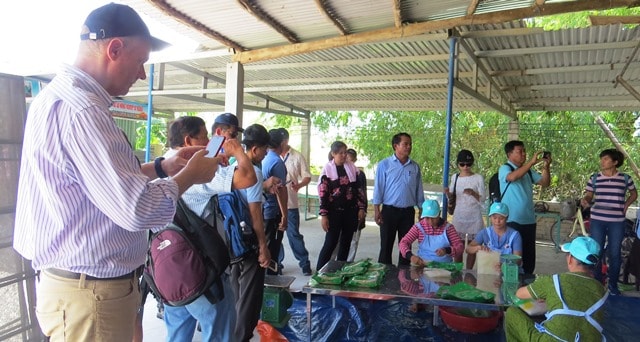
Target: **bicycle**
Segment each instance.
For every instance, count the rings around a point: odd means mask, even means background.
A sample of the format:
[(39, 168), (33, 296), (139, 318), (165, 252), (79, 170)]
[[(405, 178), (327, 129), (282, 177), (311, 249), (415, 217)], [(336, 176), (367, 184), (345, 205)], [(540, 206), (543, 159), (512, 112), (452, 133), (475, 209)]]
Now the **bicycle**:
[[(573, 238), (580, 236), (590, 236), (589, 229), (589, 219), (584, 217), (587, 215), (578, 204), (577, 207), (576, 212), (573, 217), (573, 221), (572, 228), (571, 232), (565, 237), (560, 236), (560, 241), (556, 241), (556, 235), (555, 233), (556, 225), (561, 224), (562, 220), (553, 224), (549, 229), (549, 235), (552, 241), (556, 246), (560, 246), (564, 243), (573, 240)], [(556, 228), (561, 231), (561, 226)], [(578, 233), (578, 228), (581, 230)]]

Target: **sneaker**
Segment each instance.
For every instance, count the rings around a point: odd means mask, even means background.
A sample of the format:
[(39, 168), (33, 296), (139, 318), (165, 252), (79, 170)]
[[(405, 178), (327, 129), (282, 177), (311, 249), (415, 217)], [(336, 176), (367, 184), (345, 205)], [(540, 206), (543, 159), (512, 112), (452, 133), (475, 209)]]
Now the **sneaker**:
[(313, 273), (310, 267), (306, 268), (304, 268), (303, 271), (303, 275), (306, 276), (311, 276)]
[(617, 287), (612, 286), (608, 286), (608, 290), (610, 294), (616, 296), (621, 295), (621, 293)]

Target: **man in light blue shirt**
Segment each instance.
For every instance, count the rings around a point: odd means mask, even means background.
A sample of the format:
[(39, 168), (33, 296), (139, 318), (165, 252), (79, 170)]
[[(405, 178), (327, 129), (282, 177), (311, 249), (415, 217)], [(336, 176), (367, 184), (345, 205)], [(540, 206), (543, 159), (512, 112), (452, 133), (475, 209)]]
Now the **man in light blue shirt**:
[[(536, 152), (530, 160), (526, 162), (526, 150), (522, 141), (511, 140), (505, 146), (508, 162), (500, 167), (498, 175), (502, 197), (501, 202), (506, 204), (509, 208), (508, 226), (519, 232), (522, 238), (522, 264), (525, 274), (534, 274), (536, 255), (535, 251), (536, 223), (533, 199), (533, 185), (538, 184), (546, 188), (550, 183), (550, 169), (551, 157), (541, 159), (542, 151)], [(542, 174), (530, 169), (535, 165), (543, 161)]]
[[(406, 133), (397, 133), (392, 139), (393, 155), (381, 161), (378, 165), (375, 177), (373, 197), (373, 202), (375, 213), (375, 221), (380, 227), (381, 244), (378, 262), (392, 265), (392, 253), (395, 242), (395, 235), (398, 234), (398, 242), (406, 234), (414, 223), (415, 217), (415, 207), (420, 207), (424, 201), (424, 196), (420, 166), (409, 158), (412, 146), (411, 136)], [(398, 265), (409, 265), (409, 260), (399, 255)]]

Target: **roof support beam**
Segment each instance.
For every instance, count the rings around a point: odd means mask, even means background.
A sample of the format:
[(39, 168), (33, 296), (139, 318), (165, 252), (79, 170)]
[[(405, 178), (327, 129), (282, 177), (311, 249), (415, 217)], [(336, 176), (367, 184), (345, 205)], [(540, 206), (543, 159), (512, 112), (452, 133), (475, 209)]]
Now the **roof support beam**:
[[(459, 39), (459, 45), (466, 55), (471, 58), (477, 68), (477, 71), (482, 78), (486, 79), (495, 90), (499, 98), (500, 104), (493, 102), (490, 92), (487, 97), (477, 91), (477, 84), (478, 78), (474, 77), (474, 82), (473, 87), (467, 88), (463, 87), (459, 87), (459, 89), (465, 91), (471, 96), (480, 100), (484, 103), (489, 102), (495, 104), (491, 107), (496, 107), (501, 108), (499, 111), (512, 118), (517, 119), (514, 109), (511, 106), (505, 95), (497, 86), (493, 78), (490, 77), (487, 69), (475, 55), (475, 51), (471, 47), (465, 39)], [(456, 28), (452, 30), (452, 35), (458, 35)], [(463, 85), (456, 80), (455, 86)]]
[(509, 117), (517, 121), (517, 116), (515, 111), (510, 104), (505, 103), (501, 105), (494, 102), (483, 95), (475, 91), (470, 87), (459, 82), (455, 82), (454, 86), (461, 91), (462, 91), (471, 96), (480, 102)]
[(628, 95), (614, 96), (611, 95), (607, 96), (585, 96), (563, 97), (546, 97), (543, 99), (538, 99), (534, 98), (511, 102), (515, 105), (520, 106), (526, 106), (537, 105), (541, 102), (548, 103), (594, 103), (599, 102), (603, 103), (620, 102), (633, 102), (638, 100), (633, 96)]
[[(187, 89), (179, 91), (180, 94), (187, 94), (196, 92), (204, 98), (206, 94), (220, 93), (224, 94), (227, 90), (222, 88), (206, 89), (206, 80), (210, 79), (221, 84), (226, 85), (226, 80), (208, 73), (199, 70), (183, 63), (175, 62), (167, 63), (175, 67), (196, 75), (199, 75), (203, 77), (202, 89)], [(261, 93), (256, 91), (253, 91), (249, 93), (257, 97), (259, 97), (292, 109), (303, 113), (308, 113), (309, 111)], [(134, 96), (135, 92), (131, 92), (128, 96)], [(154, 95), (162, 96), (162, 95), (154, 93)], [(250, 107), (244, 105), (245, 109)], [(245, 92), (248, 92), (247, 90), (245, 87)]]
[(634, 7), (640, 4), (639, 0), (583, 0), (569, 2), (537, 4), (526, 8), (512, 9), (468, 16), (463, 18), (456, 18), (409, 24), (398, 27), (375, 30), (310, 42), (304, 42), (291, 45), (286, 45), (249, 51), (242, 51), (235, 54), (234, 60), (245, 64), (288, 56), (307, 53), (340, 47), (381, 41), (424, 34), (435, 30), (448, 29), (463, 25), (492, 24), (525, 18), (529, 18), (561, 13), (621, 7)]
[(260, 93), (253, 92), (249, 92), (249, 94), (261, 98), (265, 100), (269, 103), (274, 103), (280, 105), (284, 107), (288, 107), (290, 108), (292, 113), (297, 112), (299, 113), (297, 114), (304, 115), (300, 117), (310, 118), (309, 117), (310, 111), (304, 109), (274, 98)]
[(478, 4), (480, 0), (471, 0), (471, 1), (467, 9), (467, 15), (473, 15), (475, 12), (477, 8)]
[(511, 57), (523, 56), (535, 54), (550, 53), (562, 53), (597, 50), (603, 50), (622, 49), (633, 48), (637, 45), (637, 41), (625, 41), (621, 42), (606, 43), (592, 44), (570, 45), (549, 46), (545, 47), (527, 48), (508, 49), (489, 51), (478, 51), (476, 54), (477, 57), (484, 58)]
[(222, 35), (218, 32), (212, 30), (207, 26), (199, 22), (177, 10), (165, 0), (148, 0), (163, 12), (167, 14), (170, 17), (174, 18), (189, 27), (229, 47), (238, 51), (244, 51), (246, 48)]
[(632, 52), (630, 56), (627, 57), (627, 61), (624, 65), (621, 72), (620, 73), (616, 78), (616, 83), (614, 84), (614, 88), (616, 88), (619, 81), (620, 80), (622, 80), (622, 78), (627, 69), (631, 63), (631, 62), (635, 57), (640, 47), (640, 40)]
[(395, 28), (399, 28), (401, 27), (403, 22), (401, 8), (401, 0), (393, 0), (393, 9), (392, 9), (394, 20), (394, 24)]
[(640, 93), (632, 86), (625, 80), (620, 76), (619, 75), (616, 79), (616, 84), (620, 84), (635, 98), (639, 101), (640, 101)]
[[(302, 113), (297, 112), (293, 110), (288, 111), (271, 108), (267, 106), (262, 107), (260, 106), (250, 105), (244, 104), (243, 108), (250, 110), (262, 112), (266, 112), (275, 114), (279, 114), (298, 117), (305, 118), (309, 118), (309, 110)], [(205, 103), (211, 105), (223, 107), (225, 105), (224, 101), (211, 99), (188, 95), (160, 95), (154, 94), (154, 96), (161, 96), (197, 103)], [(167, 108), (163, 108), (164, 110), (179, 111), (190, 111), (192, 107), (186, 105), (182, 105), (172, 109)]]
[[(494, 77), (517, 77), (559, 73), (574, 72), (582, 73), (583, 72), (605, 71), (623, 69), (626, 63), (613, 63), (611, 64), (583, 65), (575, 66), (552, 67), (548, 68), (538, 68), (514, 70), (510, 70), (490, 71), (489, 74)], [(629, 63), (630, 69), (636, 69), (640, 68), (640, 62)]]
[(319, 10), (324, 16), (328, 18), (339, 31), (342, 36), (347, 35), (347, 30), (341, 22), (340, 23), (340, 18), (337, 17), (336, 12), (330, 5), (327, 0), (314, 0)]
[[(541, 106), (517, 107), (516, 109), (519, 111), (582, 111), (586, 112), (591, 111), (610, 111), (613, 109), (609, 106), (597, 103), (598, 104), (587, 104), (581, 105), (577, 104), (573, 104), (570, 106), (557, 105), (555, 106)], [(634, 111), (638, 109), (637, 104), (632, 105), (620, 105), (616, 106), (616, 111)]]
[[(567, 84), (549, 84), (545, 85), (531, 85), (513, 86), (501, 87), (501, 90), (506, 91), (521, 91), (525, 92), (551, 90), (561, 90), (567, 88)], [(577, 89), (602, 88), (612, 88), (612, 82), (592, 82), (590, 83), (572, 83), (570, 88)]]
[(597, 16), (593, 15), (588, 17), (592, 25), (602, 25), (623, 24), (640, 24), (640, 16)]
[(263, 22), (280, 34), (292, 44), (299, 43), (300, 41), (294, 32), (285, 27), (263, 10), (259, 5), (257, 1), (253, 0), (237, 0), (238, 3), (249, 13), (259, 20)]

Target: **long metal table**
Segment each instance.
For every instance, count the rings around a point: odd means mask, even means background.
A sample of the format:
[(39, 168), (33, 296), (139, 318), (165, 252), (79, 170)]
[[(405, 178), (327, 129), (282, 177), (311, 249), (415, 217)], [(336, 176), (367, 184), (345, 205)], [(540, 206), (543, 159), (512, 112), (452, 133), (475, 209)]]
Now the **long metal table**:
[[(333, 303), (335, 307), (335, 296), (354, 298), (381, 300), (387, 301), (392, 300), (433, 305), (434, 309), (433, 319), (434, 327), (438, 325), (438, 306), (460, 307), (485, 310), (502, 310), (507, 306), (502, 296), (500, 276), (479, 274), (471, 270), (462, 270), (459, 276), (446, 278), (442, 277), (431, 278), (424, 274), (422, 267), (406, 266), (397, 267), (393, 265), (387, 265), (386, 274), (383, 282), (380, 287), (375, 289), (350, 287), (343, 285), (334, 285), (320, 284), (312, 286), (308, 284), (302, 288), (302, 292), (307, 294), (306, 303), (307, 325), (310, 340), (311, 335), (312, 295), (328, 295), (334, 298)], [(436, 292), (440, 286), (453, 284), (464, 281), (479, 289), (492, 292), (496, 294), (494, 303), (479, 303), (436, 298)], [(332, 273), (340, 269), (346, 263), (343, 261), (329, 261), (319, 272)]]

